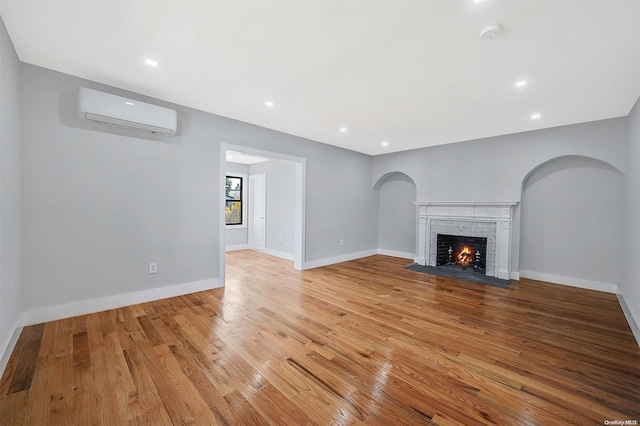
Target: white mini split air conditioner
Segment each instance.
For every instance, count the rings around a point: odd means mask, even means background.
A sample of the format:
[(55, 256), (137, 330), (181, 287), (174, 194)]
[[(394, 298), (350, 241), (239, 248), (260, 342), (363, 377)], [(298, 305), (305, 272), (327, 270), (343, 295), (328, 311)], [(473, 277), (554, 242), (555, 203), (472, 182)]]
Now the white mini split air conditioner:
[(82, 120), (100, 123), (125, 128), (144, 131), (144, 132), (165, 135), (175, 135), (177, 127), (177, 114), (175, 110), (170, 109), (86, 88), (82, 87), (79, 91), (78, 98), (78, 115)]

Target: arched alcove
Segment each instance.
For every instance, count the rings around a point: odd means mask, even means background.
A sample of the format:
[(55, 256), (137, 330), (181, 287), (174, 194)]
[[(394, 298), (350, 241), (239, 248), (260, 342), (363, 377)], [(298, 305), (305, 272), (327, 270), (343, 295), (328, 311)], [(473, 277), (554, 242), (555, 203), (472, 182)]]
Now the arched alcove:
[(622, 262), (622, 238), (624, 177), (620, 171), (610, 164), (590, 157), (578, 156), (565, 156), (555, 158), (538, 166), (526, 175), (522, 183), (520, 227), (520, 267), (522, 276), (554, 282), (581, 285), (604, 289), (619, 282)]
[(407, 175), (401, 172), (392, 172), (384, 175), (375, 183), (374, 188), (379, 190), (378, 223), (378, 246), (382, 253), (390, 254), (413, 259), (415, 255), (416, 245), (416, 186), (414, 181)]
[(397, 171), (392, 171), (384, 174), (378, 178), (376, 182), (373, 186), (373, 189), (380, 189), (387, 181), (393, 177), (397, 178), (402, 175), (402, 179), (404, 179), (409, 182), (415, 186), (415, 181), (410, 176), (405, 173)]

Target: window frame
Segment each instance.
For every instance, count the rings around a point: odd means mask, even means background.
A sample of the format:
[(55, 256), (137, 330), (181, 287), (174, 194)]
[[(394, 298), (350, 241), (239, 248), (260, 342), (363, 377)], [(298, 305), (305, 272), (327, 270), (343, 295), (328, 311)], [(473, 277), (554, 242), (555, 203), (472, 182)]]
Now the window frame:
[[(226, 229), (240, 229), (247, 228), (247, 208), (248, 180), (248, 176), (245, 174), (230, 172), (225, 173), (225, 189), (226, 187), (226, 179), (229, 177), (234, 178), (238, 178), (242, 179), (241, 186), (241, 196), (242, 224), (226, 224), (226, 214), (225, 217), (225, 225)], [(226, 210), (226, 195), (225, 193), (224, 202), (224, 206)]]

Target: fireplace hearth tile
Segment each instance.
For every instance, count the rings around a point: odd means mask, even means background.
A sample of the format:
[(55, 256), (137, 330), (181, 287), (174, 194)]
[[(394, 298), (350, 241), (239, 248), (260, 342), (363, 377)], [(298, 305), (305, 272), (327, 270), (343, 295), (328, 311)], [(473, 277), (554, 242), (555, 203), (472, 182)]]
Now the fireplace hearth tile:
[(405, 267), (404, 269), (410, 270), (423, 273), (457, 279), (501, 288), (505, 289), (509, 287), (511, 280), (506, 280), (482, 274), (474, 271), (470, 268), (467, 270), (463, 270), (456, 268), (451, 268), (444, 266), (436, 267), (427, 265), (425, 266), (414, 263)]

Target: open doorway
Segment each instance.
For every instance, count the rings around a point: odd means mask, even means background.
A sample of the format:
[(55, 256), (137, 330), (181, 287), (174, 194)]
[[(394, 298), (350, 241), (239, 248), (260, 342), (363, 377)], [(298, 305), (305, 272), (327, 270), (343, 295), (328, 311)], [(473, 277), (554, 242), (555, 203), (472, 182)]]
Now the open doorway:
[(220, 247), (221, 280), (225, 279), (225, 255), (227, 251), (244, 250), (255, 250), (270, 255), (293, 261), (293, 267), (298, 270), (304, 269), (304, 218), (306, 163), (305, 159), (236, 145), (221, 144), (220, 159), (221, 194)]

